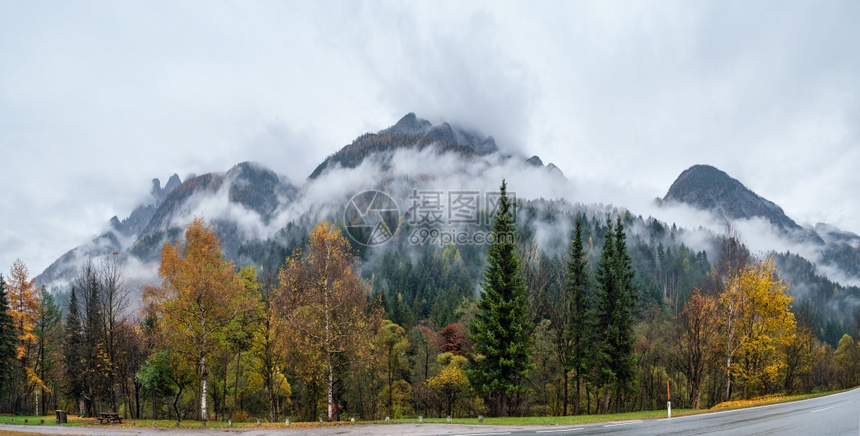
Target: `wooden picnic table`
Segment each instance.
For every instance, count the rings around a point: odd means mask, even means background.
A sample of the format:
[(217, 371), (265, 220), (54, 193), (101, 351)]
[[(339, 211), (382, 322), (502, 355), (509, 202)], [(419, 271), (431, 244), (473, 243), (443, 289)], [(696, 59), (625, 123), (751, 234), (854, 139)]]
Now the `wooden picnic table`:
[(123, 417), (118, 414), (113, 412), (101, 412), (97, 417), (100, 424), (111, 423), (122, 423)]

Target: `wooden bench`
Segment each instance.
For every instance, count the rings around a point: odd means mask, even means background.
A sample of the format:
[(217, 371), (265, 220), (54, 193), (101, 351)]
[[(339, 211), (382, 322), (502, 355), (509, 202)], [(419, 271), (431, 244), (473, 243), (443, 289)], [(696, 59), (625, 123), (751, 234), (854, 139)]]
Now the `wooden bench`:
[(98, 419), (100, 424), (111, 423), (122, 423), (123, 417), (117, 413), (109, 412), (99, 413)]

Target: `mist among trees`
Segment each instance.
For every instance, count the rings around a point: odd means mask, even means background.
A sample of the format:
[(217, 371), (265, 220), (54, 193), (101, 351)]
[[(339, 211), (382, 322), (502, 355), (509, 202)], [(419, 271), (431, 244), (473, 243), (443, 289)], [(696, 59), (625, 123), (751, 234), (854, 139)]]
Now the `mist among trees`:
[[(711, 252), (689, 248), (684, 230), (608, 208), (552, 210), (540, 201), (515, 203), (503, 195), (492, 223), (481, 229), (495, 234), (490, 245), (407, 246), (400, 240), (379, 248), (358, 247), (342, 234), (339, 223), (321, 222), (305, 235), (274, 265), (237, 265), (227, 260), (211, 224), (197, 217), (177, 240), (162, 246), (158, 285), (145, 288), (142, 305), (136, 303), (114, 254), (84, 262), (65, 296), (35, 287), (25, 265), (19, 260), (0, 281), (0, 412), (42, 415), (61, 408), (85, 416), (112, 410), (132, 419), (263, 420), (365, 420), (414, 416), (441, 417), (595, 414), (664, 408), (668, 381), (676, 408), (708, 408), (724, 401), (843, 388), (860, 384), (860, 352), (853, 320), (823, 312), (834, 296), (820, 290), (830, 285), (792, 253), (751, 254), (736, 231), (714, 236)], [(789, 283), (779, 276), (788, 267), (805, 280)], [(803, 299), (794, 299), (793, 288), (803, 285)]]

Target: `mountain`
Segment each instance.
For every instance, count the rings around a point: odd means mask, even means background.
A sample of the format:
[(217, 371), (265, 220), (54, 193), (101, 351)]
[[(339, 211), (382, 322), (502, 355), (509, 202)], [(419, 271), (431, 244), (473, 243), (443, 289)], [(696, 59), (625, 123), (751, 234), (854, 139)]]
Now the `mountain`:
[[(270, 240), (292, 241), (303, 239), (302, 231), (324, 211), (311, 212), (303, 209), (289, 212), (290, 217), (281, 217), (300, 196), (304, 203), (313, 203), (320, 187), (313, 182), (328, 170), (336, 168), (349, 169), (359, 167), (368, 156), (383, 161), (397, 151), (410, 150), (422, 151), (429, 147), (441, 155), (452, 153), (467, 163), (485, 159), (508, 161), (513, 157), (500, 155), (493, 137), (444, 122), (436, 126), (410, 112), (392, 126), (374, 133), (362, 135), (330, 156), (315, 169), (303, 187), (294, 185), (286, 178), (259, 164), (243, 162), (226, 171), (189, 176), (184, 182), (174, 173), (163, 187), (159, 179), (153, 179), (149, 196), (124, 219), (113, 216), (108, 223), (107, 230), (92, 240), (67, 252), (36, 277), (38, 284), (60, 287), (66, 286), (84, 261), (114, 253), (127, 262), (150, 263), (158, 260), (163, 243), (181, 237), (183, 225), (196, 215), (204, 216), (216, 229), (228, 258), (252, 262), (259, 254), (254, 247)], [(546, 170), (549, 175), (564, 177), (553, 163), (545, 166), (536, 155), (526, 162)], [(296, 220), (304, 223), (300, 230), (288, 231)], [(495, 164), (482, 160), (482, 168), (490, 168)], [(345, 188), (342, 194), (345, 198), (333, 201), (346, 201), (348, 192)]]
[[(442, 153), (455, 152), (467, 159), (473, 159), (498, 153), (498, 148), (493, 137), (444, 122), (438, 125), (434, 125), (412, 113), (408, 113), (394, 125), (375, 133), (369, 133), (361, 136), (324, 160), (310, 175), (308, 179), (316, 179), (326, 170), (334, 168), (356, 168), (370, 155), (381, 154), (407, 148), (423, 149), (430, 145)], [(561, 173), (554, 165), (550, 164), (556, 172)]]
[(828, 244), (837, 244), (844, 243), (855, 247), (860, 248), (860, 237), (856, 234), (839, 229), (835, 226), (823, 223), (817, 223), (814, 228), (817, 234)]
[[(243, 162), (225, 171), (192, 176), (183, 181), (174, 174), (164, 186), (155, 178), (149, 196), (124, 219), (112, 218), (101, 235), (64, 255), (37, 277), (37, 283), (60, 291), (68, 285), (83, 262), (113, 254), (122, 263), (127, 286), (137, 292), (146, 284), (156, 284), (160, 252), (164, 243), (181, 239), (184, 226), (196, 216), (203, 216), (219, 236), (226, 257), (240, 266), (255, 265), (265, 272), (276, 272), (291, 253), (303, 245), (312, 226), (329, 219), (348, 232), (344, 211), (366, 190), (382, 190), (392, 200), (396, 214), (386, 228), (384, 243), (372, 247), (353, 241), (363, 275), (373, 278), (374, 291), (383, 294), (387, 312), (398, 318), (412, 311), (431, 317), (442, 326), (452, 321), (456, 307), (479, 287), (486, 260), (486, 245), (470, 238), (490, 231), (488, 218), (494, 205), (492, 196), (504, 177), (518, 200), (517, 225), (524, 242), (547, 256), (532, 256), (552, 263), (563, 258), (575, 221), (584, 217), (592, 262), (597, 263), (607, 214), (624, 218), (644, 305), (681, 307), (695, 286), (703, 289), (714, 266), (720, 265), (721, 229), (696, 228), (684, 229), (610, 205), (572, 203), (578, 192), (556, 166), (536, 156), (502, 154), (492, 138), (445, 123), (435, 125), (410, 113), (389, 128), (360, 136), (325, 159), (300, 186), (260, 164)], [(851, 278), (860, 280), (860, 237), (825, 224), (805, 229), (789, 218), (779, 206), (761, 197), (725, 173), (711, 166), (697, 165), (681, 173), (660, 203), (666, 205), (681, 203), (713, 212), (728, 221), (760, 218), (773, 225), (778, 236), (815, 249), (800, 254), (772, 253), (798, 304), (808, 301), (816, 315), (819, 335), (832, 343), (852, 328), (860, 300), (860, 288), (849, 286)]]
[(143, 231), (167, 196), (178, 186), (182, 183), (178, 175), (174, 174), (169, 179), (164, 188), (160, 187), (160, 180), (156, 178), (151, 181), (153, 185), (150, 195), (150, 201), (140, 205), (125, 219), (121, 221), (115, 216), (110, 219), (111, 228), (126, 236), (139, 234)]
[(446, 122), (435, 126), (428, 121), (417, 117), (414, 113), (408, 113), (392, 127), (382, 130), (377, 134), (382, 135), (390, 133), (399, 133), (426, 138), (432, 141), (457, 145), (469, 148), (479, 155), (486, 155), (498, 151), (494, 138), (490, 136), (485, 136), (476, 131), (468, 130), (458, 126), (453, 126)]
[(190, 179), (173, 190), (165, 199), (143, 231), (129, 249), (129, 253), (144, 261), (158, 261), (162, 243), (177, 239), (181, 234), (184, 225), (195, 215), (204, 216), (215, 229), (221, 240), (222, 247), (228, 258), (234, 259), (241, 244), (248, 240), (269, 237), (274, 230), (268, 228), (283, 207), (288, 206), (296, 197), (299, 189), (269, 169), (255, 163), (243, 162), (224, 173), (207, 173)]
[(36, 278), (36, 284), (51, 287), (62, 287), (67, 285), (77, 272), (78, 267), (86, 260), (116, 253), (122, 261), (150, 262), (158, 260), (163, 242), (172, 241), (181, 236), (183, 226), (195, 215), (204, 214), (219, 234), (225, 253), (231, 258), (235, 257), (240, 245), (248, 239), (265, 238), (270, 234), (265, 229), (277, 215), (280, 209), (296, 197), (298, 189), (276, 173), (255, 163), (243, 162), (224, 173), (210, 173), (191, 177), (183, 183), (175, 173), (162, 189), (159, 179), (154, 179), (150, 196), (125, 219), (119, 220), (115, 215), (109, 222), (109, 229), (91, 241), (65, 253)]
[(178, 175), (174, 174), (169, 179), (164, 188), (161, 187), (160, 180), (156, 178), (152, 180), (152, 188), (149, 196), (126, 218), (121, 221), (115, 216), (110, 219), (109, 223), (110, 229), (87, 243), (68, 251), (50, 265), (39, 275), (35, 279), (36, 285), (65, 286), (77, 272), (77, 268), (87, 259), (96, 258), (114, 253), (119, 253), (145, 229), (170, 193), (182, 184)]
[(681, 173), (660, 202), (661, 206), (680, 203), (711, 212), (717, 216), (729, 221), (761, 218), (771, 223), (780, 235), (793, 244), (810, 247), (806, 251), (812, 253), (814, 263), (822, 267), (835, 269), (840, 272), (838, 281), (851, 284), (860, 283), (860, 236), (841, 230), (834, 226), (820, 223), (813, 228), (802, 227), (784, 213), (782, 208), (745, 187), (742, 183), (717, 168), (707, 165), (695, 165)]
[(708, 210), (729, 221), (742, 219), (763, 218), (778, 228), (785, 231), (804, 229), (786, 215), (781, 207), (746, 188), (743, 184), (726, 173), (710, 165), (695, 165), (681, 173), (669, 189), (662, 201), (666, 203), (683, 203), (702, 210)]

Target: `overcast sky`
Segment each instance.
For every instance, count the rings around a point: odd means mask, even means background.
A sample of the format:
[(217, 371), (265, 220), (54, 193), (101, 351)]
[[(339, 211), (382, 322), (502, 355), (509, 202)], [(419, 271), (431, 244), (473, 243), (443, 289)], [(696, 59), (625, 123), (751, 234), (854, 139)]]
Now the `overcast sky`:
[(101, 233), (112, 215), (124, 217), (148, 195), (152, 178), (227, 170), (239, 161), (259, 161), (300, 184), (321, 160), (364, 132), (381, 130), (411, 111), (434, 122), (451, 121), (495, 136), (501, 148), (539, 155), (573, 178), (607, 181), (651, 198), (662, 196), (681, 171), (696, 163), (713, 164), (780, 206), (799, 223), (828, 222), (860, 234), (860, 29), (860, 2), (703, 2), (436, 2), (280, 2), (157, 1), (49, 2), (0, 0), (0, 272), (20, 257), (35, 275), (66, 251)]

